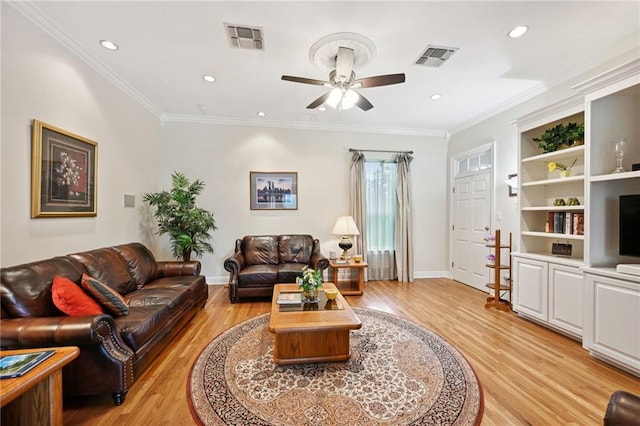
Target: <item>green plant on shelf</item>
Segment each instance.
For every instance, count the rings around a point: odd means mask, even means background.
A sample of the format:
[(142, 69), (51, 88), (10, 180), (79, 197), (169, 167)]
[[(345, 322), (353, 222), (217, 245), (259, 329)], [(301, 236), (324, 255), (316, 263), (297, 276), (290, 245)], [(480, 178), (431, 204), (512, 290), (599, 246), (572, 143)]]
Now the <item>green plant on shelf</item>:
[(584, 137), (584, 123), (570, 123), (565, 124), (561, 123), (544, 131), (539, 137), (533, 138), (533, 141), (537, 143), (539, 149), (546, 153), (552, 152), (569, 147), (582, 145)]

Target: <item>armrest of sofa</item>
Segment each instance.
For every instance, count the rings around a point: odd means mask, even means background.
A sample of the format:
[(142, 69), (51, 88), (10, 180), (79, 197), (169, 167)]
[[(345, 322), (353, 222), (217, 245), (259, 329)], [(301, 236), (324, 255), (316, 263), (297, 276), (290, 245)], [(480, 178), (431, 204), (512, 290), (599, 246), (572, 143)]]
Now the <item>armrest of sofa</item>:
[(157, 278), (175, 276), (199, 276), (201, 269), (201, 263), (198, 261), (159, 261), (157, 264)]
[(235, 254), (224, 260), (224, 269), (231, 273), (231, 277), (237, 277), (239, 272), (244, 268), (245, 262), (244, 257), (242, 253), (235, 253)]
[(314, 239), (314, 246), (312, 254), (310, 260), (310, 267), (315, 270), (323, 270), (329, 268), (329, 260), (321, 253), (320, 248), (320, 244), (318, 239)]
[(77, 316), (38, 317), (22, 318), (6, 318), (0, 320), (0, 328), (2, 332), (0, 336), (0, 347), (8, 349), (40, 347), (97, 345), (106, 342), (111, 345), (120, 346), (120, 350), (131, 353), (130, 349), (121, 339), (117, 332), (113, 318), (108, 315), (102, 314), (100, 315)]

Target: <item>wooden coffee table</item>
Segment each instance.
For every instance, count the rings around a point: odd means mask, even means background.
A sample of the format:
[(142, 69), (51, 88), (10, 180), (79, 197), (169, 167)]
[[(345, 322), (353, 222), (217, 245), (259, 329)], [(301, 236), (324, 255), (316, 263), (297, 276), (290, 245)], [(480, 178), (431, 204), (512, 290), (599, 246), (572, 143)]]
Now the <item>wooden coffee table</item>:
[[(277, 301), (279, 292), (293, 292), (298, 291), (298, 284), (276, 284), (274, 288), (269, 326), (269, 331), (275, 334), (274, 351), (274, 362), (278, 364), (288, 364), (347, 361), (350, 356), (350, 330), (359, 329), (362, 325), (360, 320), (339, 292), (336, 300), (344, 309), (334, 310), (281, 311)], [(325, 282), (323, 288), (335, 288), (334, 284)]]
[(14, 355), (44, 350), (54, 350), (55, 353), (21, 377), (4, 379), (0, 380), (0, 389), (1, 421), (2, 425), (63, 425), (62, 367), (74, 360), (79, 354), (79, 347), (57, 347), (55, 348), (41, 348), (0, 351), (0, 355)]

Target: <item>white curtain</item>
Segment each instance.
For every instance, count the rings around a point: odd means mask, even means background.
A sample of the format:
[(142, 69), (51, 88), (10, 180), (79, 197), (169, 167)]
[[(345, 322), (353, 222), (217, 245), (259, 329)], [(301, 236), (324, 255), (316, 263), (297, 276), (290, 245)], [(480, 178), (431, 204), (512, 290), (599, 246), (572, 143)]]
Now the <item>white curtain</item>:
[(365, 231), (366, 227), (366, 213), (365, 170), (364, 166), (365, 162), (365, 156), (360, 152), (355, 152), (352, 157), (350, 168), (350, 205), (349, 210), (361, 235), (352, 237), (354, 244), (353, 249), (353, 253), (362, 254), (364, 262), (367, 262), (367, 254), (365, 249), (367, 246), (367, 236)]
[(368, 278), (372, 280), (389, 280), (396, 279), (396, 264), (395, 259), (396, 227), (395, 223), (396, 213), (396, 192), (397, 166), (395, 162), (369, 161), (365, 163), (366, 183), (366, 222), (365, 233), (367, 240), (367, 248)]
[(396, 155), (397, 169), (397, 211), (395, 241), (396, 256), (398, 275), (398, 281), (403, 282), (413, 282), (413, 220), (411, 190), (410, 165), (413, 157), (408, 154), (405, 153)]

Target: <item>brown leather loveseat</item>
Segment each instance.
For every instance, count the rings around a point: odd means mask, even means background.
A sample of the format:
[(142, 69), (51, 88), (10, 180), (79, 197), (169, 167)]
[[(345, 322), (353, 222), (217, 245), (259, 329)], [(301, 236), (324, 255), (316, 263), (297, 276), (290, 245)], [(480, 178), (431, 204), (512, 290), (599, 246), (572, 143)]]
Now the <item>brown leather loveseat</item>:
[(261, 235), (259, 236), (246, 236), (241, 239), (236, 240), (235, 251), (233, 255), (225, 260), (224, 265), (225, 269), (230, 272), (228, 291), (230, 302), (235, 303), (238, 297), (247, 296), (272, 296), (274, 285), (278, 283), (294, 283), (301, 273), (304, 266), (317, 270), (325, 270), (329, 265), (329, 261), (320, 251), (320, 243), (310, 235)]
[[(72, 363), (63, 368), (63, 392), (65, 396), (111, 393), (116, 405), (121, 404), (132, 384), (160, 353), (205, 304), (208, 294), (208, 288), (200, 271), (200, 262), (158, 262), (144, 245), (136, 242), (48, 259), (11, 267), (2, 268), (0, 284), (1, 315), (0, 324), (0, 348), (5, 349), (74, 346), (80, 347), (80, 354)], [(52, 300), (52, 283), (55, 277), (63, 277), (80, 286), (83, 273), (103, 283), (120, 294), (128, 306), (128, 315), (114, 316), (107, 314), (68, 316), (58, 309)]]

